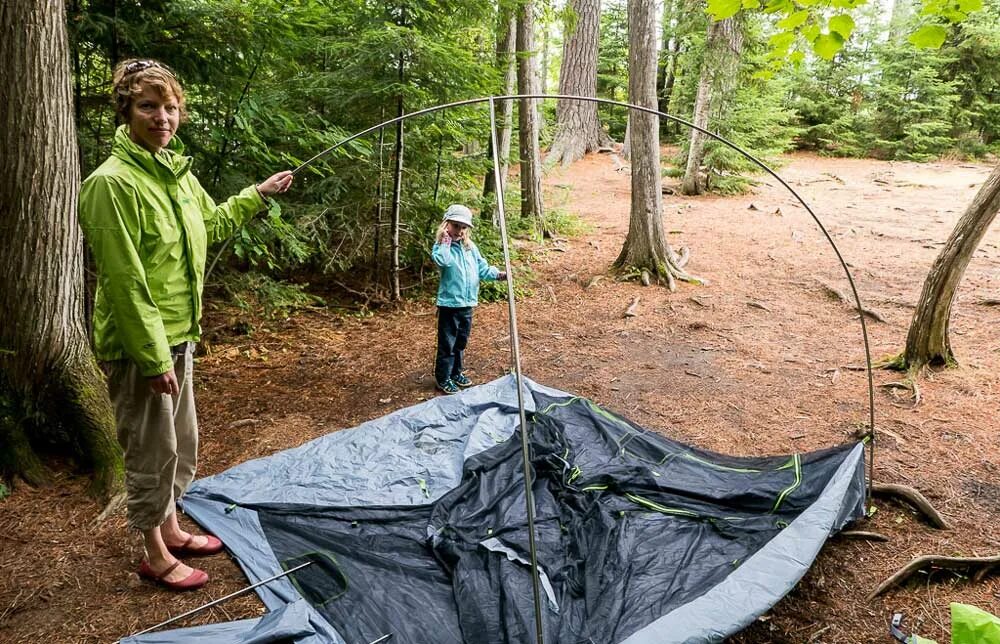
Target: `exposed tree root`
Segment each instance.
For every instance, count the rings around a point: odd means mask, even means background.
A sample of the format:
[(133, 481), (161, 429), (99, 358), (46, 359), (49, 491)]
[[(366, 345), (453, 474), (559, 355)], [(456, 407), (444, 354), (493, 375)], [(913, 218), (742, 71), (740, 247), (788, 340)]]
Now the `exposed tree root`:
[(893, 390), (901, 390), (909, 392), (909, 400), (913, 407), (919, 405), (921, 398), (920, 390), (915, 378), (908, 375), (902, 382), (890, 382), (877, 385), (881, 388)]
[[(836, 288), (827, 284), (820, 282), (820, 286), (827, 295), (833, 299), (846, 303), (854, 307), (855, 305), (853, 298), (848, 298), (843, 292)], [(886, 323), (886, 319), (881, 314), (874, 310), (865, 307), (861, 307), (861, 313), (878, 322)]]
[(909, 391), (909, 401), (915, 408), (921, 401), (921, 395), (919, 386), (917, 381), (921, 368), (908, 364), (904, 352), (877, 362), (873, 367), (879, 369), (885, 369), (894, 371), (905, 372), (905, 376), (903, 380), (899, 382), (884, 383), (878, 386), (887, 389), (895, 389)]
[(871, 600), (892, 588), (903, 583), (918, 571), (926, 569), (941, 569), (961, 571), (966, 571), (972, 574), (973, 581), (978, 582), (1000, 566), (1000, 555), (985, 557), (949, 557), (937, 555), (925, 555), (916, 558), (880, 584), (867, 598)]
[(106, 521), (107, 519), (116, 514), (121, 510), (125, 508), (126, 502), (126, 494), (124, 492), (113, 495), (99, 515), (94, 520), (94, 525), (99, 525)]
[(888, 537), (880, 533), (868, 531), (846, 530), (848, 531), (841, 531), (839, 535), (846, 538), (873, 541), (884, 542), (890, 541)]
[(896, 484), (884, 484), (874, 483), (872, 487), (872, 493), (878, 496), (898, 499), (906, 502), (921, 512), (935, 528), (946, 530), (952, 529), (950, 525), (921, 493), (912, 487)]
[(863, 314), (874, 320), (882, 323), (886, 323), (887, 321), (881, 314), (874, 310), (866, 307), (861, 307), (862, 314)]

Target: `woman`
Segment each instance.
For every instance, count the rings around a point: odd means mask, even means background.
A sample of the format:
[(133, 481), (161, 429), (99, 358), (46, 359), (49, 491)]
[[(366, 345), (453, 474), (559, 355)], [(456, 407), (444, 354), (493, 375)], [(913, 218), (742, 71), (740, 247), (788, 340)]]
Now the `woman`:
[(231, 235), (242, 223), (266, 207), (268, 197), (288, 190), (293, 180), (291, 171), (279, 172), (258, 185), (249, 187), (217, 206), (190, 171), (191, 161), (174, 133), (185, 116), (184, 93), (171, 70), (155, 60), (127, 60), (116, 67), (113, 78), (116, 112), (124, 124), (117, 128), (110, 157), (84, 181), (80, 196), (79, 217), (99, 271), (94, 310), (94, 339), (97, 357), (104, 364), (115, 409), (118, 438), (124, 450), (129, 528), (142, 532), (146, 555), (138, 574), (172, 590), (190, 590), (206, 585), (209, 575), (182, 562), (177, 556), (198, 556), (219, 553), (223, 544), (214, 536), (189, 534), (179, 526), (174, 505), (193, 480), (196, 466), (198, 432), (191, 379), (193, 346), (200, 336), (201, 301), (207, 245)]

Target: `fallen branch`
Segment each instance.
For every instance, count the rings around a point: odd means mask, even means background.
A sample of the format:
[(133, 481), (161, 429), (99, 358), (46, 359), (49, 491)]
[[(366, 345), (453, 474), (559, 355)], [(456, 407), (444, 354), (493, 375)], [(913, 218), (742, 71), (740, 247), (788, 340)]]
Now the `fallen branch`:
[(1000, 555), (985, 557), (949, 557), (937, 555), (925, 555), (916, 558), (883, 582), (868, 596), (868, 600), (873, 599), (890, 589), (904, 582), (917, 572), (926, 568), (953, 570), (964, 570), (972, 573), (973, 582), (978, 582), (1000, 565)]
[(751, 307), (760, 309), (770, 313), (771, 309), (769, 307), (762, 303), (754, 301), (747, 301), (747, 305)]
[(977, 302), (977, 304), (985, 306), (1000, 306), (1000, 299), (986, 298), (988, 299), (982, 299)]
[(921, 493), (912, 487), (896, 484), (884, 484), (874, 483), (872, 487), (872, 493), (877, 496), (893, 498), (905, 501), (920, 511), (935, 528), (946, 530), (952, 529), (950, 525)]

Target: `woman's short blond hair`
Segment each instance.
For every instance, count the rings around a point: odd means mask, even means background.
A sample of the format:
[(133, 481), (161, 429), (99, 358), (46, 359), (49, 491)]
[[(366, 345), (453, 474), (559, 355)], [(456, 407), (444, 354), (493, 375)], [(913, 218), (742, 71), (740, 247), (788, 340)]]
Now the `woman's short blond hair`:
[(180, 110), (181, 120), (186, 120), (185, 100), (183, 90), (171, 69), (160, 62), (150, 59), (131, 59), (120, 62), (115, 68), (113, 74), (113, 93), (116, 114), (124, 123), (129, 121), (133, 98), (142, 92), (144, 85), (154, 88), (162, 97), (173, 97), (177, 102)]

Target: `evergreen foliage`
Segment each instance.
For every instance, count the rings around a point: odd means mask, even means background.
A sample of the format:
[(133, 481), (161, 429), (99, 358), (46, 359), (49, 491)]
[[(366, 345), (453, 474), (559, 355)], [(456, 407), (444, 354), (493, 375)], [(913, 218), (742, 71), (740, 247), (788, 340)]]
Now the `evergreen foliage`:
[[(597, 96), (617, 101), (627, 102), (628, 40), (627, 15), (627, 6), (625, 0), (607, 0), (603, 2), (599, 38), (597, 81)], [(619, 141), (624, 139), (628, 114), (628, 109), (607, 105), (599, 105), (599, 112), (602, 122), (607, 128), (612, 139)]]
[[(203, 184), (218, 200), (281, 169), (291, 168), (358, 131), (395, 116), (396, 98), (401, 95), (407, 112), (446, 102), (495, 93), (499, 86), (492, 53), (493, 5), (481, 0), (446, 0), (432, 3), (284, 2), (273, 0), (79, 0), (70, 8), (69, 21), (76, 60), (77, 114), (85, 175), (107, 156), (114, 126), (109, 94), (111, 69), (118, 60), (134, 56), (156, 58), (172, 66), (186, 90), (189, 121), (179, 131)], [(217, 269), (257, 270), (278, 279), (321, 273), (351, 274), (365, 289), (384, 279), (385, 260), (375, 256), (375, 236), (381, 232), (380, 254), (386, 254), (385, 224), (377, 221), (377, 186), (382, 183), (382, 210), (388, 213), (392, 181), (393, 128), (386, 128), (383, 147), (379, 150), (377, 132), (358, 138), (302, 171), (280, 209), (243, 227), (226, 248)], [(406, 120), (400, 261), (415, 276), (429, 262), (429, 247), (443, 207), (456, 200), (478, 205), (481, 176), (489, 164), (482, 150), (489, 131), (485, 104)], [(405, 80), (399, 82), (396, 61), (403, 55)]]
[[(857, 40), (847, 44), (831, 61), (809, 58), (778, 76), (788, 78), (797, 91), (790, 95), (789, 105), (798, 113), (803, 130), (798, 140), (799, 147), (842, 156), (867, 156), (890, 159), (929, 160), (943, 155), (982, 156), (996, 150), (998, 81), (999, 67), (1000, 20), (996, 11), (979, 12), (960, 24), (951, 26), (946, 41), (940, 49), (917, 48), (907, 39), (890, 38), (877, 7), (860, 14)], [(924, 18), (909, 15), (903, 28), (910, 28)], [(993, 9), (1000, 10), (997, 0), (990, 0)]]
[[(765, 22), (748, 15), (744, 20), (745, 40), (736, 89), (731, 95), (715, 97), (710, 118), (711, 131), (731, 141), (765, 163), (772, 165), (776, 163), (777, 155), (790, 149), (799, 130), (793, 123), (796, 113), (786, 105), (785, 98), (791, 88), (787, 81), (759, 74), (768, 67), (768, 50), (762, 35)], [(707, 190), (727, 194), (746, 192), (753, 183), (752, 175), (759, 173), (760, 167), (729, 146), (714, 139), (706, 141), (704, 165), (707, 170)], [(691, 31), (684, 36), (685, 45), (678, 62), (678, 77), (670, 103), (671, 114), (689, 115), (693, 108), (705, 45), (705, 26), (707, 22), (703, 16), (701, 20), (690, 19), (684, 23)], [(679, 152), (673, 161), (677, 166), (666, 171), (669, 176), (682, 176), (690, 140), (688, 128), (683, 126), (673, 142), (679, 145)]]
[[(332, 0), (290, 3), (272, 0), (68, 0), (81, 164), (85, 176), (107, 156), (115, 125), (108, 92), (113, 63), (133, 55), (160, 59), (175, 69), (187, 92), (189, 119), (180, 132), (202, 183), (218, 200), (283, 168), (295, 167), (350, 135), (394, 116), (399, 98), (408, 112), (451, 101), (501, 92), (495, 54), (497, 4), (481, 0), (371, 2)], [(981, 156), (997, 151), (1000, 128), (1000, 0), (985, 0), (979, 12), (972, 0), (953, 5), (927, 3), (902, 16), (897, 35), (890, 38), (880, 0), (795, 3), (713, 2), (709, 10), (743, 11), (746, 34), (738, 86), (712, 109), (711, 128), (767, 162), (792, 145), (829, 154), (922, 160), (944, 155)], [(306, 283), (338, 283), (375, 295), (388, 285), (388, 231), (395, 131), (391, 126), (381, 134), (373, 132), (349, 142), (297, 174), (294, 190), (281, 199), (281, 208), (251, 222), (224, 245), (211, 250), (209, 284), (272, 296), (276, 303), (298, 301), (291, 291)], [(488, 210), (491, 197), (482, 197), (482, 177), (489, 168), (487, 106), (475, 105), (406, 120), (399, 256), (407, 292), (434, 274), (428, 250), (443, 207), (458, 201)], [(678, 54), (667, 111), (686, 120), (692, 112), (709, 15), (677, 4), (666, 28)], [(627, 101), (628, 30), (625, 0), (603, 1), (598, 68), (598, 97)], [(723, 192), (746, 190), (756, 169), (740, 155), (714, 140), (706, 147), (711, 189)], [(598, 113), (614, 139), (624, 140), (628, 110), (601, 104)], [(491, 262), (500, 261), (499, 232), (484, 220), (475, 237)], [(564, 13), (549, 3), (539, 6), (556, 52)], [(939, 50), (913, 46), (922, 27), (939, 27), (944, 39)], [(663, 121), (663, 142), (677, 144), (684, 155), (688, 129)], [(509, 224), (515, 235), (530, 230), (515, 218)]]

